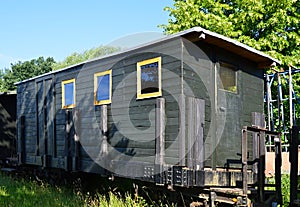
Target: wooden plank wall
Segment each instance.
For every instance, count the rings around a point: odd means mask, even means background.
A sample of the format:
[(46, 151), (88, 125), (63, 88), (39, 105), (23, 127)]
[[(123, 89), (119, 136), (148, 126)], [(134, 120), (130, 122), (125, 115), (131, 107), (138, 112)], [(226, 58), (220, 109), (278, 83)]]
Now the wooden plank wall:
[[(36, 155), (37, 126), (36, 113), (36, 94), (35, 83), (34, 81), (30, 81), (17, 86), (17, 126), (18, 134), (17, 132), (18, 138), (18, 152), (22, 151), (21, 146), (22, 148), (22, 141), (25, 145), (24, 149), (26, 153), (26, 157), (23, 157), (24, 161), (29, 164), (33, 164), (36, 162), (28, 157)], [(24, 127), (25, 140), (22, 140), (20, 136), (22, 135), (21, 130), (21, 116), (24, 116), (25, 122), (26, 123)]]
[[(212, 141), (213, 131), (210, 127), (214, 124), (212, 121), (214, 110), (213, 106), (214, 90), (212, 86), (213, 80), (213, 66), (211, 58), (212, 52), (207, 45), (199, 44), (198, 45), (190, 42), (187, 40), (183, 40), (184, 49), (183, 50), (183, 66), (184, 70), (183, 81), (184, 95), (187, 97), (194, 97), (205, 101), (205, 107), (203, 110), (205, 119), (204, 128), (204, 132), (203, 137), (204, 147), (202, 148), (204, 151), (206, 163), (205, 165), (211, 166), (211, 156), (213, 149), (213, 145)], [(186, 127), (190, 124), (189, 118), (187, 118)], [(199, 46), (205, 49), (200, 49)], [(188, 131), (185, 132), (188, 133)]]
[[(157, 98), (152, 98), (136, 100), (136, 62), (160, 56), (162, 60), (162, 86), (164, 102), (165, 123), (164, 144), (165, 151), (160, 152), (166, 164), (187, 166), (201, 169), (206, 166), (224, 167), (231, 160), (239, 160), (241, 133), (242, 125), (251, 125), (251, 112), (263, 112), (263, 71), (256, 71), (254, 64), (218, 48), (210, 47), (200, 42), (195, 44), (179, 38), (172, 40), (126, 53), (91, 62), (54, 74), (23, 83), (18, 86), (18, 122), (21, 116), (25, 116), (26, 122), (25, 126), (27, 163), (32, 164), (38, 162), (31, 157), (47, 154), (57, 158), (62, 158), (66, 156), (79, 157), (81, 170), (88, 172), (97, 172), (100, 166), (104, 166), (112, 170), (121, 172), (124, 163), (130, 160), (134, 163), (155, 163), (156, 147), (156, 138)], [(238, 94), (220, 92), (214, 87), (215, 76), (214, 72), (216, 63), (221, 60), (232, 63), (238, 67)], [(112, 69), (113, 91), (112, 103), (107, 106), (107, 118), (103, 117), (103, 112), (101, 106), (94, 106), (94, 73)], [(68, 109), (70, 118), (66, 118), (66, 109), (62, 109), (62, 94), (61, 81), (76, 78), (76, 109)], [(216, 111), (223, 114), (221, 108), (226, 111), (225, 127), (215, 152), (215, 139), (220, 114), (214, 115)], [(192, 145), (195, 130), (204, 127), (202, 137), (197, 146)], [(70, 150), (66, 145), (67, 121), (69, 128)], [(103, 120), (107, 120), (107, 134), (103, 134)], [(203, 163), (194, 158), (201, 154), (207, 162)], [(107, 143), (107, 153), (103, 156), (103, 143)], [(75, 139), (80, 141), (79, 151), (75, 145)], [(225, 105), (214, 103), (223, 103), (223, 97), (227, 97)], [(214, 96), (215, 90), (224, 96)], [(200, 150), (202, 141), (205, 147)], [(72, 152), (66, 154), (66, 149)], [(18, 124), (19, 135), (21, 129)], [(60, 167), (65, 164), (56, 164)], [(197, 46), (203, 47), (201, 51)]]
[[(251, 113), (256, 112), (263, 113), (263, 70), (258, 70), (255, 64), (224, 50), (217, 47), (212, 47), (200, 41), (194, 44), (184, 39), (183, 43), (184, 45), (183, 55), (184, 59), (184, 95), (195, 97), (205, 100), (205, 127), (204, 131), (205, 143), (205, 166), (208, 167), (241, 167), (240, 161), (241, 145), (241, 132), (242, 126), (251, 126)], [(220, 60), (234, 65), (238, 70), (237, 75), (238, 91), (236, 94), (222, 90), (219, 84), (220, 80), (215, 71), (218, 72)], [(252, 143), (248, 143), (250, 155), (252, 155)], [(218, 82), (217, 88), (214, 87), (216, 79)], [(222, 133), (219, 140), (217, 133)], [(203, 49), (195, 47), (196, 44)], [(217, 91), (218, 95), (214, 95)], [(224, 129), (222, 132), (222, 125)]]
[[(80, 112), (80, 129), (79, 138), (82, 146), (80, 154), (82, 161), (82, 169), (88, 172), (93, 161), (103, 166), (104, 159), (101, 155), (102, 142), (103, 142), (101, 122), (101, 106), (94, 106), (93, 96), (94, 84), (94, 73), (112, 69), (113, 83), (112, 89), (113, 93), (112, 104), (107, 105), (107, 113), (108, 133), (107, 138), (108, 146), (106, 160), (119, 162), (126, 161), (150, 163), (154, 164), (155, 152), (155, 118), (156, 98), (152, 98), (140, 100), (136, 100), (136, 63), (140, 61), (159, 56), (162, 56), (162, 80), (163, 96), (166, 101), (166, 123), (165, 134), (166, 156), (165, 158), (167, 163), (178, 163), (178, 144), (176, 140), (179, 122), (178, 115), (179, 110), (177, 100), (181, 91), (179, 86), (180, 82), (180, 60), (164, 53), (170, 54), (171, 50), (175, 56), (180, 56), (180, 41), (176, 40), (151, 48), (146, 49), (137, 53), (128, 54), (89, 63), (85, 65), (79, 70), (67, 71), (62, 73), (56, 74), (55, 88), (56, 94), (56, 131), (57, 155), (62, 156), (64, 143), (60, 137), (64, 137), (65, 129), (65, 120), (63, 110), (61, 110), (61, 81), (73, 78), (76, 78), (76, 107)], [(117, 170), (118, 166), (110, 166), (112, 170)]]

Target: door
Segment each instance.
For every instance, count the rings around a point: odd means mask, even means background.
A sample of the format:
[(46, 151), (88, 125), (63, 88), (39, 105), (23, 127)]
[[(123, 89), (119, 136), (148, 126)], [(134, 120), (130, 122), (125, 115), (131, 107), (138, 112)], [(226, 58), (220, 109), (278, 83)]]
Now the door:
[(37, 94), (36, 92), (37, 114), (37, 127), (36, 154), (37, 156), (50, 155), (55, 156), (55, 152), (54, 148), (55, 144), (54, 129), (54, 95), (53, 90), (52, 79), (46, 79), (36, 83)]
[(187, 166), (192, 169), (197, 170), (202, 170), (204, 165), (203, 166), (204, 158), (204, 133), (205, 111), (205, 100), (192, 97), (187, 97), (187, 145), (187, 150), (186, 148), (187, 154)]

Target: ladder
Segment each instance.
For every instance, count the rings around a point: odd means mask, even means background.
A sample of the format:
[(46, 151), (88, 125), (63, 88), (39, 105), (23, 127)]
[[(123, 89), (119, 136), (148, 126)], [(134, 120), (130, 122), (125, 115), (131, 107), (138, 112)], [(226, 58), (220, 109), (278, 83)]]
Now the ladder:
[[(293, 84), (293, 75), (300, 72), (300, 70), (290, 65), (288, 71), (275, 71), (275, 73), (265, 75), (266, 85), (265, 101), (267, 108), (267, 124), (268, 130), (273, 131), (279, 131), (283, 135), (282, 146), (282, 151), (287, 152), (289, 147), (288, 138), (289, 131), (295, 124), (296, 117), (295, 108), (295, 104), (300, 101), (295, 92)], [(268, 151), (274, 151), (275, 146), (271, 139), (272, 138), (268, 138), (266, 145)]]

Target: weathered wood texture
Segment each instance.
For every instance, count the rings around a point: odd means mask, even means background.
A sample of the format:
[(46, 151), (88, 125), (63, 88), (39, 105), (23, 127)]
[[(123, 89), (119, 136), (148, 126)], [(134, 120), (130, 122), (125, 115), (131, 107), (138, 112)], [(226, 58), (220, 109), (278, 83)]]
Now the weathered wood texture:
[[(199, 41), (196, 45), (184, 39), (183, 62), (185, 63), (183, 66), (183, 90), (185, 95), (196, 97), (205, 100), (205, 125), (204, 132), (205, 166), (208, 167), (241, 167), (241, 130), (243, 126), (251, 126), (251, 113), (256, 112), (263, 113), (263, 90), (264, 86), (262, 70), (258, 70), (255, 64), (239, 56), (219, 48), (208, 45)], [(219, 74), (220, 70), (220, 62), (226, 62), (236, 67), (237, 83), (237, 92), (234, 93), (223, 90), (220, 84), (221, 82)], [(252, 157), (252, 141), (250, 139), (248, 152)]]
[[(25, 145), (28, 164), (40, 164), (40, 156), (48, 155), (57, 161), (48, 162), (55, 167), (80, 170), (88, 172), (103, 172), (102, 166), (112, 171), (127, 172), (133, 177), (136, 173), (140, 176), (144, 172), (133, 172), (126, 163), (131, 163), (133, 167), (138, 163), (142, 163), (146, 170), (151, 171), (147, 164), (165, 164), (169, 166), (176, 165), (186, 166), (193, 169), (200, 170), (206, 167), (221, 167), (228, 166), (240, 159), (241, 147), (241, 130), (243, 125), (251, 125), (251, 112), (263, 112), (263, 72), (256, 69), (256, 65), (228, 51), (199, 42), (191, 43), (179, 37), (170, 40), (128, 52), (104, 58), (90, 62), (22, 83), (18, 85), (18, 119), (25, 115)], [(137, 100), (137, 87), (136, 66), (137, 62), (156, 57), (162, 57), (162, 97), (149, 98)], [(105, 106), (94, 106), (94, 74), (112, 69), (112, 103)], [(220, 61), (230, 62), (237, 67), (237, 93), (232, 93), (222, 90), (219, 85), (220, 80), (217, 73)], [(62, 109), (62, 94), (61, 81), (75, 78), (76, 83), (76, 105), (74, 109)], [(22, 130), (18, 124), (18, 131)], [(250, 142), (249, 148), (253, 149)]]

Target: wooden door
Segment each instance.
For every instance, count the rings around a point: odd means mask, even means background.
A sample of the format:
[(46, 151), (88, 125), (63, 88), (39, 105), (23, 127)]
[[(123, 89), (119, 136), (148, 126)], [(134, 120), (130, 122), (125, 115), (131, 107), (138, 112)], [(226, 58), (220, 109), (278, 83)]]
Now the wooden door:
[(40, 156), (47, 155), (55, 155), (54, 144), (55, 146), (54, 131), (54, 96), (53, 92), (52, 79), (46, 79), (36, 83), (37, 94), (36, 92), (37, 114), (37, 138), (36, 143), (37, 147), (36, 151), (36, 155)]

